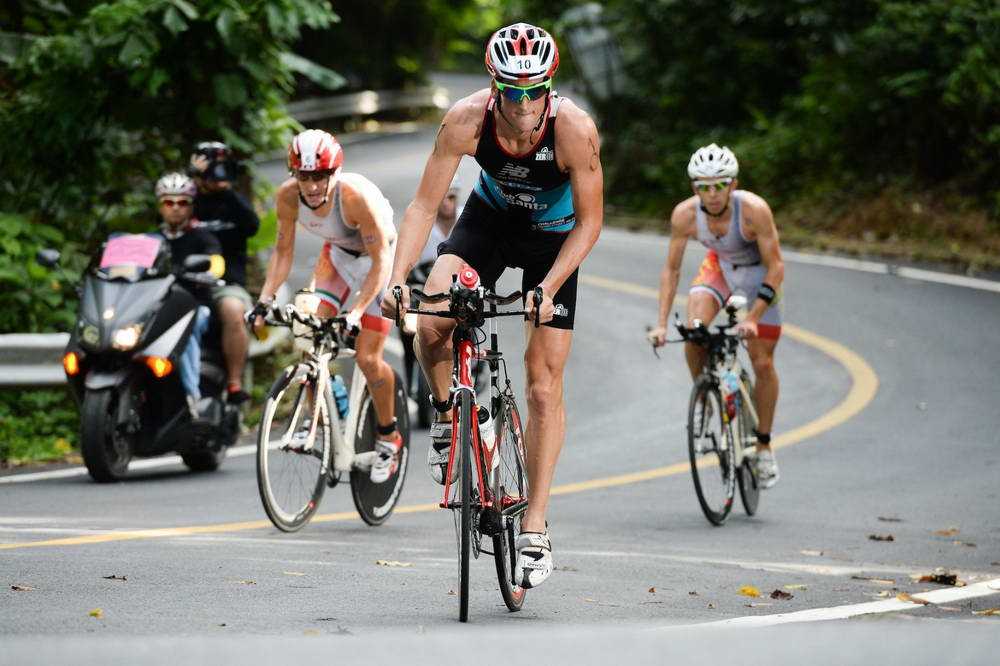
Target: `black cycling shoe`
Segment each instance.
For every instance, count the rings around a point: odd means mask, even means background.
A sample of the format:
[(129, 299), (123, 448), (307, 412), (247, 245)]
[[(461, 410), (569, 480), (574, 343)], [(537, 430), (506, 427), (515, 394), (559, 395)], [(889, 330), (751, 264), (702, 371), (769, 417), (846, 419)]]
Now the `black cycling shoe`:
[(241, 388), (235, 391), (227, 391), (226, 402), (231, 405), (240, 405), (249, 400), (250, 400), (251, 396)]

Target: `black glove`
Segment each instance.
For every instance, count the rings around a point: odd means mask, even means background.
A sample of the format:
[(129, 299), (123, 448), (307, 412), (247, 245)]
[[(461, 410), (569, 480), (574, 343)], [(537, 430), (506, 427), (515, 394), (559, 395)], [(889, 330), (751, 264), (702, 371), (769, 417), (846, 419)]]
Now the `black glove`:
[(245, 321), (247, 326), (252, 329), (255, 321), (258, 316), (265, 317), (271, 307), (271, 303), (269, 302), (258, 301), (252, 309), (245, 314)]

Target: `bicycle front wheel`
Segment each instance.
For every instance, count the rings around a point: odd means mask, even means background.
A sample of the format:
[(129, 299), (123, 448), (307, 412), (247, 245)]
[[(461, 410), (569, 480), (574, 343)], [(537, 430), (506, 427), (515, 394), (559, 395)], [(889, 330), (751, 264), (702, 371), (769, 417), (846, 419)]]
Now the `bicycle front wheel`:
[[(759, 503), (760, 491), (754, 458), (746, 456), (755, 447), (755, 439), (752, 432), (756, 425), (753, 420), (750, 408), (745, 401), (741, 401), (741, 408), (739, 416), (737, 430), (744, 456), (737, 476), (741, 500), (747, 515), (752, 516), (756, 513)], [(754, 393), (754, 387), (747, 373), (744, 371), (740, 374), (751, 398)]]
[[(408, 467), (410, 430), (408, 408), (407, 391), (398, 373), (394, 373), (395, 389), (395, 412), (398, 430), (402, 436), (403, 444), (396, 469), (384, 483), (371, 483), (369, 470), (352, 470), (350, 477), (352, 496), (356, 508), (363, 521), (369, 525), (374, 526), (382, 524), (391, 514), (398, 501), (405, 479)], [(355, 442), (355, 453), (359, 454), (374, 451), (377, 421), (372, 397), (367, 386), (361, 398), (358, 426)]]
[[(289, 366), (274, 383), (265, 404), (258, 434), (257, 461), (257, 475), (259, 492), (266, 514), (276, 527), (287, 532), (296, 531), (308, 522), (316, 511), (325, 489), (331, 457), (332, 445), (329, 416), (332, 406), (328, 392), (319, 391), (307, 365)], [(320, 400), (317, 423), (312, 423), (314, 399)]]
[(469, 581), (473, 534), (473, 514), (474, 510), (472, 492), (472, 447), (471, 443), (472, 429), (472, 398), (466, 391), (460, 391), (456, 398), (458, 413), (457, 427), (459, 435), (456, 442), (459, 447), (460, 467), (459, 500), (460, 504), (459, 547), (459, 622), (468, 622), (469, 590)]
[(735, 489), (734, 449), (733, 432), (725, 411), (725, 406), (718, 387), (710, 377), (702, 375), (696, 382), (691, 394), (687, 427), (689, 455), (694, 486), (699, 503), (706, 518), (714, 525), (722, 525), (732, 508)]
[(515, 544), (521, 529), (521, 518), (527, 506), (528, 491), (522, 423), (514, 400), (506, 396), (501, 403), (501, 412), (497, 420), (500, 430), (494, 455), (499, 458), (492, 476), (494, 509), (499, 515), (496, 521), (499, 531), (493, 535), (494, 554), (500, 591), (508, 609), (513, 612), (521, 610), (527, 590), (515, 582), (514, 572), (517, 556)]

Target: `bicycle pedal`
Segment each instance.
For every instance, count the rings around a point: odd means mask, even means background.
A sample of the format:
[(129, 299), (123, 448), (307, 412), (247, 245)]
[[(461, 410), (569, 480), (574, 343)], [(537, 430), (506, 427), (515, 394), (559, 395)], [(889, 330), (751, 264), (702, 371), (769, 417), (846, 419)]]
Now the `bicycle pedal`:
[(341, 480), (341, 472), (337, 472), (331, 469), (327, 476), (327, 485), (329, 488), (333, 488), (339, 484)]

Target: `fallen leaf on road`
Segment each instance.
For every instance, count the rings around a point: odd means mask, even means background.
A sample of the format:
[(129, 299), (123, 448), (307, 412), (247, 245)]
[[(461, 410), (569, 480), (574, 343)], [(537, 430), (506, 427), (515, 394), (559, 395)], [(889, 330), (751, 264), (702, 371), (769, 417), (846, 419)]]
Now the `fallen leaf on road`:
[(408, 562), (404, 562), (392, 560), (378, 560), (377, 559), (375, 563), (379, 566), (388, 567), (411, 567), (412, 563)]
[(966, 542), (959, 540), (954, 540), (952, 543), (955, 545), (959, 545), (967, 547), (974, 548), (978, 546), (974, 543), (970, 542)]
[(256, 585), (256, 582), (252, 580), (240, 580), (239, 582), (240, 584), (249, 585)]
[(883, 590), (875, 595), (881, 598), (886, 598), (890, 596), (891, 592), (888, 590)]
[(100, 608), (96, 608), (89, 611), (88, 615), (95, 618), (100, 619), (103, 617), (103, 610)]
[(873, 534), (869, 534), (868, 537), (869, 540), (878, 541), (891, 542), (895, 541), (894, 536), (890, 534), (885, 535)]
[(449, 596), (456, 596), (456, 592), (453, 590), (449, 590), (448, 595)]
[(595, 600), (592, 598), (584, 598), (583, 601), (586, 602), (591, 603), (595, 603)]
[(707, 606), (707, 608), (712, 609), (716, 608), (715, 607), (713, 603), (708, 603)]
[(127, 577), (123, 575), (123, 576), (116, 575), (112, 574), (114, 575), (106, 576), (102, 577), (107, 580), (111, 580), (122, 581), (122, 582), (127, 581)]
[(823, 551), (817, 550), (799, 550), (802, 555), (818, 557), (823, 555)]
[(222, 627), (226, 627), (228, 625), (225, 623), (221, 623), (216, 626)]
[(650, 587), (648, 590), (649, 593), (654, 594), (656, 593), (656, 591), (655, 587)]
[(973, 611), (973, 615), (984, 616), (1000, 616), (1000, 608), (991, 608), (978, 611)]
[(770, 595), (770, 598), (775, 599), (787, 600), (795, 597), (790, 593), (786, 592), (779, 589), (775, 589)]
[(809, 588), (804, 584), (789, 584), (784, 586), (785, 589), (790, 590), (805, 590)]
[(878, 516), (877, 519), (882, 522), (887, 522), (896, 523), (903, 522), (903, 519), (896, 517)]
[(933, 531), (934, 535), (946, 537), (955, 536), (959, 534), (960, 530), (956, 527), (950, 527), (950, 528)]
[(739, 595), (756, 598), (761, 596), (759, 590), (753, 586), (747, 585), (741, 587), (738, 592)]
[(884, 579), (872, 577), (857, 575), (852, 575), (851, 578), (855, 580), (859, 580), (873, 582), (878, 584), (889, 585), (894, 585), (896, 580), (888, 579)]
[(767, 602), (751, 602), (743, 605), (749, 608), (766, 607), (774, 605)]
[(902, 592), (898, 594), (897, 593), (896, 598), (901, 601), (922, 605), (930, 605), (928, 601), (914, 597), (908, 593)]
[(284, 576), (285, 575), (292, 576), (305, 576), (306, 574), (301, 572), (287, 571), (283, 571)]
[(22, 592), (29, 591), (34, 591), (35, 588), (29, 586), (19, 585), (11, 585), (11, 590), (16, 591)]
[(958, 587), (962, 587), (967, 584), (957, 578), (957, 574), (951, 573), (935, 573), (920, 576), (916, 581), (924, 583), (927, 582)]
[(690, 591), (687, 593), (691, 596), (698, 596), (698, 592), (694, 591)]

